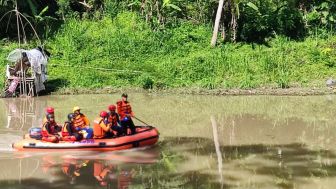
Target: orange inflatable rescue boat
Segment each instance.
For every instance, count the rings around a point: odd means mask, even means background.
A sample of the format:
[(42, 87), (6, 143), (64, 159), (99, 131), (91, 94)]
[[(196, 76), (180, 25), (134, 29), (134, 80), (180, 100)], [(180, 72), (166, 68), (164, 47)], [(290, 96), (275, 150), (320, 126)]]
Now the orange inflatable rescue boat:
[(159, 134), (158, 130), (154, 127), (150, 126), (136, 126), (136, 134), (132, 135), (123, 136), (115, 138), (101, 139), (84, 139), (80, 141), (71, 142), (67, 141), (61, 141), (58, 143), (52, 143), (30, 138), (27, 134), (24, 139), (12, 144), (13, 148), (22, 151), (31, 151), (60, 150), (83, 150), (106, 151), (111, 151), (131, 149), (134, 148), (150, 146), (156, 144), (159, 138)]

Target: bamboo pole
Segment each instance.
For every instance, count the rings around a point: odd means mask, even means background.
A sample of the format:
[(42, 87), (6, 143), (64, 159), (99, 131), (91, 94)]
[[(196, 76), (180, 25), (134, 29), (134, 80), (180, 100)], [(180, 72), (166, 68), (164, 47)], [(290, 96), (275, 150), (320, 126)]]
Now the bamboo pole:
[(221, 17), (223, 7), (224, 3), (224, 0), (219, 0), (219, 3), (216, 16), (215, 23), (214, 27), (213, 34), (211, 42), (211, 46), (214, 47), (216, 44), (217, 39), (218, 35), (219, 25)]
[[(19, 16), (20, 16), (19, 13), (18, 8), (17, 1), (15, 1), (15, 11), (16, 15), (17, 29), (18, 39), (19, 45), (18, 43), (20, 49), (20, 31)], [(20, 90), (20, 97), (24, 92), (24, 87), (23, 78), (22, 59), (22, 51), (20, 57), (21, 74), (19, 75), (20, 81), (19, 80)]]

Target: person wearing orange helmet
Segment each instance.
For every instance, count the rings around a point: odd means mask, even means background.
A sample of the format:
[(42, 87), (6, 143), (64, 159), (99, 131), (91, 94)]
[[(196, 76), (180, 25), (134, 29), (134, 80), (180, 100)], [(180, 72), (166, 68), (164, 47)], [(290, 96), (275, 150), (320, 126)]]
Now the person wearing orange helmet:
[(108, 122), (108, 113), (105, 111), (101, 111), (100, 113), (100, 117), (95, 119), (94, 123), (93, 132), (94, 138), (99, 139), (104, 138), (108, 138), (113, 136), (113, 132), (111, 128), (112, 125)]
[(119, 136), (121, 135), (123, 131), (121, 126), (119, 116), (117, 112), (116, 114), (116, 106), (114, 105), (109, 105), (108, 108), (109, 109), (108, 116), (108, 121), (112, 126), (111, 125), (112, 130), (116, 132), (118, 137)]
[(128, 96), (126, 93), (123, 93), (121, 97), (123, 98), (117, 102), (117, 111), (120, 116), (120, 122), (123, 129), (123, 133), (126, 134), (127, 134), (127, 128), (130, 128), (131, 132), (132, 135), (136, 133), (136, 129), (131, 117), (135, 117), (134, 112), (133, 112), (129, 101), (127, 100)]
[(93, 132), (92, 128), (90, 128), (90, 122), (88, 118), (82, 113), (79, 111), (81, 110), (80, 107), (76, 106), (73, 109), (74, 116), (74, 120), (73, 123), (75, 128), (82, 133), (86, 133), (87, 134), (83, 134), (84, 138), (88, 139), (92, 138)]

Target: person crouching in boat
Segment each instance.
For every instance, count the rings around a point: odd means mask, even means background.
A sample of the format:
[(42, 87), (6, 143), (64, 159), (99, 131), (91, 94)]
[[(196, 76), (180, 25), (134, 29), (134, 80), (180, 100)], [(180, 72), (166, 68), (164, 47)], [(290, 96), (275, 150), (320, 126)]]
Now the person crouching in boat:
[[(53, 107), (47, 107), (46, 110), (46, 115), (43, 119), (43, 124), (44, 124), (48, 121), (47, 117), (48, 115), (52, 115), (54, 118), (54, 122), (55, 122), (57, 123), (55, 119), (55, 111)], [(60, 133), (62, 126), (60, 125), (58, 125), (58, 127), (56, 127), (58, 133), (59, 131)]]
[(62, 139), (65, 141), (78, 141), (82, 139), (83, 137), (75, 128), (73, 122), (74, 124), (74, 119), (75, 115), (73, 113), (69, 113), (71, 114), (68, 114), (68, 121), (65, 122), (63, 127), (62, 128)]
[(98, 139), (105, 138), (109, 138), (113, 136), (113, 132), (111, 128), (112, 125), (108, 122), (108, 113), (106, 111), (102, 111), (99, 118), (95, 119), (94, 124), (94, 138)]
[(76, 105), (73, 109), (73, 112), (75, 116), (74, 119), (74, 126), (76, 129), (76, 130), (81, 132), (82, 134), (84, 130), (87, 134), (85, 137), (83, 134), (84, 138), (88, 139), (92, 138), (93, 134), (93, 129), (89, 127), (90, 123), (88, 119), (85, 115), (80, 112), (80, 108), (77, 106)]
[(108, 121), (112, 126), (111, 125), (112, 130), (116, 132), (118, 137), (119, 136), (122, 135), (123, 132), (120, 121), (119, 116), (116, 112), (116, 107), (115, 105), (111, 105), (107, 108), (109, 109), (108, 117)]
[(54, 119), (54, 115), (50, 114), (48, 114), (47, 117), (47, 121), (43, 124), (42, 129), (42, 140), (44, 141), (56, 143), (59, 142), (60, 138), (57, 131), (58, 130), (58, 126)]
[(133, 112), (130, 104), (127, 100), (128, 96), (126, 93), (123, 93), (121, 97), (123, 98), (117, 102), (117, 109), (119, 116), (120, 114), (121, 125), (123, 129), (123, 133), (127, 135), (127, 128), (130, 128), (131, 132), (132, 135), (136, 133), (135, 125), (134, 124), (131, 118), (132, 117), (134, 117), (134, 113)]

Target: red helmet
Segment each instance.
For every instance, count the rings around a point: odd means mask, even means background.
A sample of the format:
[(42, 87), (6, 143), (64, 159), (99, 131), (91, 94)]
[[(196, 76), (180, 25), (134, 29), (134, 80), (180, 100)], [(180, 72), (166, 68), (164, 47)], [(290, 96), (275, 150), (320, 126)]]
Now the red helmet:
[(46, 112), (50, 114), (53, 114), (54, 112), (54, 108), (52, 107), (47, 107)]
[(100, 113), (100, 117), (107, 117), (108, 115), (109, 114), (105, 111), (101, 111)]
[(110, 111), (115, 111), (116, 110), (116, 106), (114, 105), (109, 105), (108, 108)]

